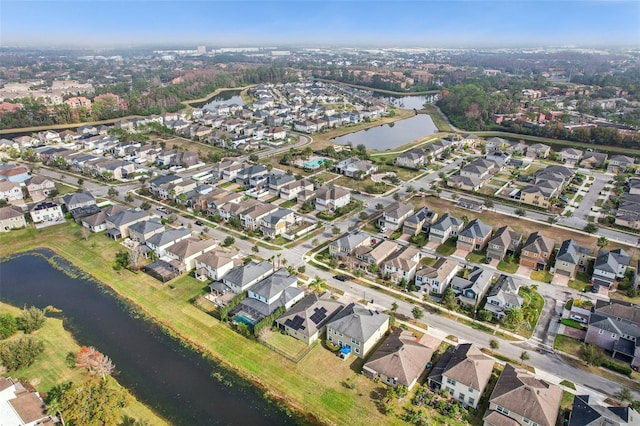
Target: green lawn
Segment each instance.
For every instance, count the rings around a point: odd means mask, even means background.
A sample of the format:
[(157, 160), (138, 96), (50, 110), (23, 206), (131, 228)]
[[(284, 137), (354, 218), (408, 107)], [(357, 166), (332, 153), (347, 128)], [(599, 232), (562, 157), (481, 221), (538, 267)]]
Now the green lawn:
[(560, 385), (562, 385), (571, 389), (576, 390), (575, 385), (573, 382), (566, 380), (562, 380), (560, 383)]
[(510, 262), (505, 259), (503, 259), (498, 263), (497, 268), (500, 272), (501, 271), (514, 274), (515, 273), (516, 273), (519, 266), (518, 262)]
[(562, 318), (564, 319), (561, 319), (561, 323), (566, 326), (577, 329), (584, 330), (585, 330), (585, 326), (581, 323), (577, 321), (566, 318)]
[[(34, 364), (29, 367), (10, 372), (11, 376), (18, 378), (25, 378), (40, 392), (48, 392), (56, 385), (69, 381), (79, 382), (86, 377), (80, 369), (75, 368), (67, 360), (68, 353), (76, 354), (80, 347), (73, 337), (64, 327), (61, 319), (49, 317), (42, 328), (31, 335), (35, 338), (44, 342), (45, 348), (44, 353), (37, 358)], [(123, 415), (146, 421), (154, 425), (164, 425), (168, 424), (130, 394), (130, 404), (122, 411)], [(0, 302), (0, 312), (19, 316), (20, 309)], [(23, 333), (18, 333), (9, 339), (16, 339), (21, 337)]]
[(580, 352), (581, 352), (582, 343), (577, 339), (565, 335), (557, 334), (554, 343), (554, 349), (573, 355), (579, 357), (581, 356)]
[(590, 274), (583, 272), (578, 272), (575, 279), (568, 282), (568, 286), (579, 291), (584, 291), (591, 286), (590, 282), (591, 276)]
[(279, 350), (294, 358), (296, 357), (309, 347), (305, 343), (286, 334), (275, 331), (269, 331), (265, 340), (265, 342), (275, 347)]
[(530, 277), (532, 280), (539, 281), (545, 283), (549, 283), (552, 281), (553, 275), (549, 272), (545, 270), (541, 270), (543, 271), (532, 271)]
[(474, 251), (472, 251), (467, 255), (465, 259), (470, 262), (479, 264), (483, 262), (486, 257), (485, 253)]
[(280, 207), (283, 208), (290, 208), (296, 205), (298, 203), (294, 200), (287, 200), (280, 204)]
[(457, 239), (455, 238), (450, 238), (450, 239), (444, 242), (444, 243), (437, 247), (436, 252), (443, 255), (449, 255), (453, 254), (456, 250), (456, 245)]
[(75, 193), (78, 189), (77, 187), (73, 187), (63, 183), (56, 183), (56, 189), (58, 190), (59, 196), (65, 195), (69, 193)]
[[(0, 250), (0, 257), (35, 248), (49, 248), (98, 280), (108, 285), (125, 300), (133, 304), (142, 312), (160, 323), (175, 337), (213, 357), (227, 367), (248, 378), (266, 394), (285, 401), (289, 408), (317, 417), (317, 422), (337, 424), (363, 425), (384, 424), (402, 424), (399, 419), (382, 414), (377, 408), (376, 403), (370, 396), (376, 387), (374, 383), (351, 369), (350, 363), (346, 363), (318, 344), (300, 363), (294, 364), (263, 345), (239, 335), (228, 326), (195, 307), (189, 299), (200, 291), (203, 285), (183, 277), (164, 285), (144, 273), (133, 273), (126, 270), (115, 272), (111, 267), (116, 251), (123, 249), (120, 244), (107, 238), (102, 234), (92, 235), (85, 241), (78, 225), (69, 223), (65, 225), (36, 230), (32, 227), (4, 234)], [(348, 378), (353, 378), (357, 384), (357, 391), (345, 388), (341, 383)]]

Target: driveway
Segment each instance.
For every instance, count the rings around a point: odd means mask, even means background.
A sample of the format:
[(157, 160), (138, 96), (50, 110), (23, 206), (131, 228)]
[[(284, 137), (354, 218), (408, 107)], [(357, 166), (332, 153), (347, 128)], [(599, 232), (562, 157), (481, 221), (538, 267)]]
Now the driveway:
[(517, 272), (516, 270), (516, 275), (520, 276), (525, 277), (528, 279), (530, 278), (531, 273), (533, 270), (534, 269), (526, 266), (520, 265), (518, 268)]
[(569, 280), (570, 280), (568, 276), (563, 275), (559, 274), (554, 274), (551, 284), (568, 287)]

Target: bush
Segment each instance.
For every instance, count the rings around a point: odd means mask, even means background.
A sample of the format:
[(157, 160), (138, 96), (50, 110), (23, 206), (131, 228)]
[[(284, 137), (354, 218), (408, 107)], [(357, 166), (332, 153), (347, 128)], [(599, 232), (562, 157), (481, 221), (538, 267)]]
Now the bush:
[(235, 240), (233, 237), (229, 236), (227, 236), (224, 240), (222, 245), (225, 247), (228, 247), (234, 244)]
[(628, 366), (619, 364), (611, 360), (607, 359), (603, 360), (601, 366), (610, 370), (630, 377), (632, 372), (632, 369)]
[(18, 329), (17, 320), (13, 315), (9, 314), (0, 315), (0, 340), (5, 339), (9, 337), (15, 333)]
[(23, 309), (20, 316), (18, 317), (17, 322), (18, 327), (23, 330), (27, 335), (41, 328), (44, 324), (46, 320), (44, 311), (34, 306), (27, 309)]
[(18, 340), (12, 341), (4, 344), (0, 349), (0, 359), (3, 365), (10, 371), (15, 370), (32, 365), (35, 360), (44, 350), (44, 343), (31, 337), (23, 337)]

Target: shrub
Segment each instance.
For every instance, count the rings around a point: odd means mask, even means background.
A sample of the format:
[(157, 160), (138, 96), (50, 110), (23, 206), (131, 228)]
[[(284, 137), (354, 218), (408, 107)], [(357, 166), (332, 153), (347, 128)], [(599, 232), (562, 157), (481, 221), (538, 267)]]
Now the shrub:
[(41, 328), (44, 324), (46, 320), (44, 311), (34, 306), (27, 309), (23, 309), (20, 316), (18, 317), (17, 322), (18, 327), (23, 330), (27, 335)]
[(0, 349), (0, 359), (3, 365), (10, 371), (15, 370), (32, 365), (35, 360), (44, 350), (44, 343), (31, 337), (24, 337), (4, 344)]
[(5, 339), (14, 334), (18, 330), (17, 319), (12, 315), (7, 313), (0, 315), (0, 340)]
[(632, 370), (629, 366), (619, 364), (611, 360), (607, 359), (603, 360), (601, 366), (610, 370), (627, 376), (631, 376)]

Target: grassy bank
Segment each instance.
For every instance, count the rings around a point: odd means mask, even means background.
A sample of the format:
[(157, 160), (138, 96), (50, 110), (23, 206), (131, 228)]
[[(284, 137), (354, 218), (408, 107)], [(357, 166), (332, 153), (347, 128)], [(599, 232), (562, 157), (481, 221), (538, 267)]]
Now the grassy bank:
[[(33, 333), (34, 337), (42, 341), (45, 346), (44, 353), (39, 356), (34, 364), (29, 367), (20, 369), (10, 373), (13, 378), (25, 378), (41, 392), (48, 392), (56, 385), (69, 381), (78, 382), (82, 380), (84, 375), (80, 369), (70, 367), (66, 358), (69, 353), (76, 354), (80, 347), (71, 334), (63, 328), (62, 319), (48, 318), (43, 328)], [(130, 404), (123, 410), (121, 414), (141, 420), (145, 420), (151, 425), (168, 425), (165, 421), (154, 413), (147, 407), (130, 395)], [(0, 312), (16, 316), (20, 314), (20, 309), (0, 302)], [(22, 333), (18, 333), (9, 339), (19, 338)]]
[[(163, 324), (169, 332), (212, 356), (258, 385), (269, 395), (304, 413), (312, 413), (321, 423), (362, 425), (401, 424), (401, 420), (386, 416), (378, 411), (376, 403), (370, 396), (378, 386), (359, 373), (358, 362), (350, 363), (341, 360), (318, 344), (301, 362), (295, 364), (260, 344), (242, 337), (225, 325), (193, 306), (189, 301), (203, 290), (204, 285), (189, 277), (184, 277), (163, 285), (145, 274), (126, 271), (115, 272), (111, 267), (116, 252), (122, 246), (102, 235), (93, 235), (84, 241), (79, 227), (73, 223), (39, 230), (28, 228), (3, 235), (3, 243), (0, 248), (0, 256), (42, 247), (51, 249), (100, 281), (108, 285), (122, 297), (137, 306), (148, 316)], [(356, 389), (347, 388), (341, 383), (348, 378), (355, 381)]]

